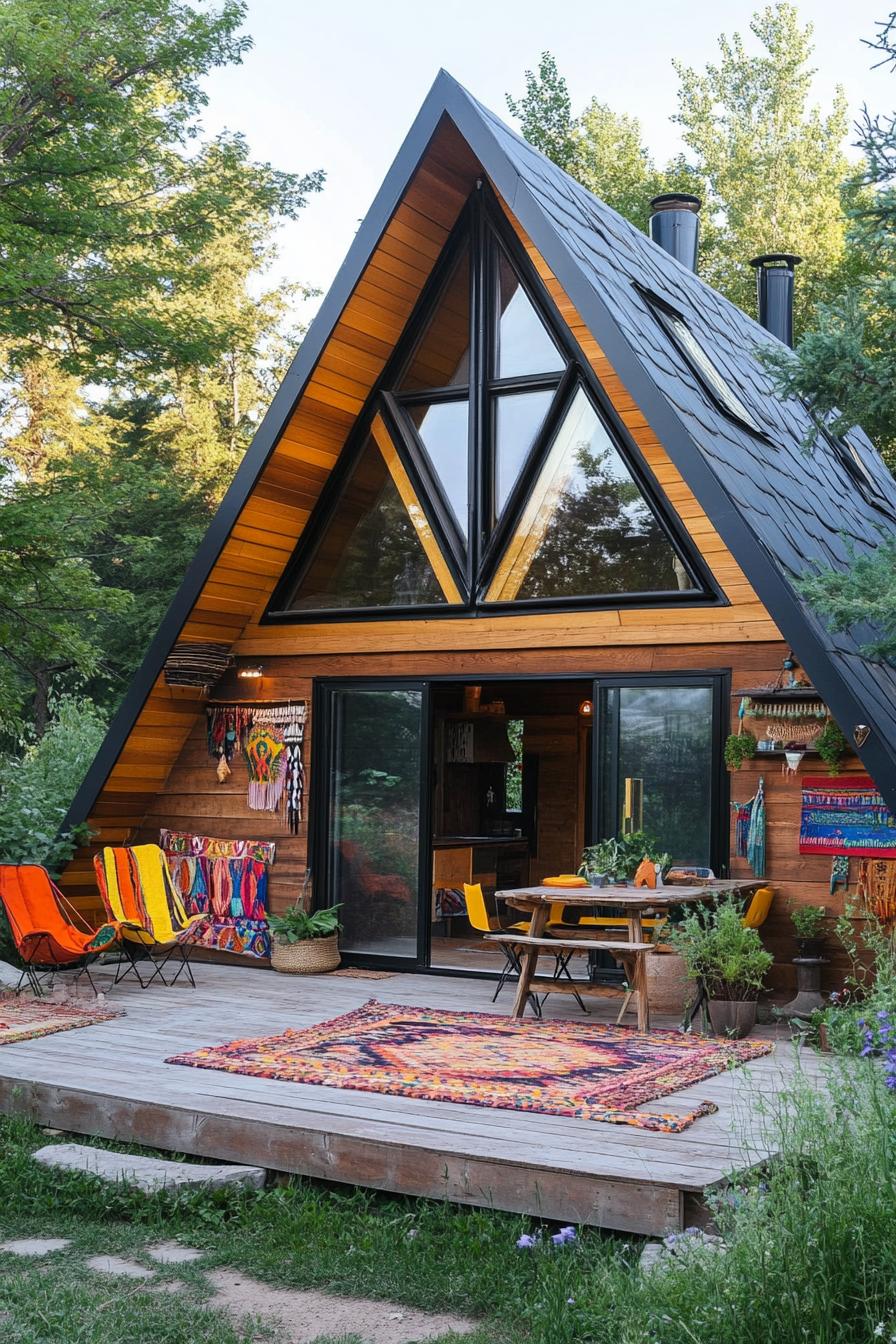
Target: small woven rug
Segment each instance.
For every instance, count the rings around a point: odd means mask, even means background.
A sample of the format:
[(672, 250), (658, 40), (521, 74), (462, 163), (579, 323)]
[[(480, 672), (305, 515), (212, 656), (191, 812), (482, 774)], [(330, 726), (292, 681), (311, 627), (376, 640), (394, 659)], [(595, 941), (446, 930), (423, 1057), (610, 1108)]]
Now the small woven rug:
[(772, 1051), (770, 1042), (735, 1042), (663, 1030), (642, 1034), (631, 1028), (572, 1020), (517, 1020), (495, 1015), (383, 1004), (372, 1000), (357, 1010), (303, 1030), (289, 1030), (268, 1038), (231, 1041), (167, 1059), (171, 1063), (286, 1081), (618, 1123), (659, 1132), (679, 1132), (718, 1107), (706, 1101), (683, 1113), (643, 1111), (643, 1105)]
[(80, 1004), (33, 998), (26, 995), (0, 996), (0, 1045), (29, 1039), (104, 1022), (122, 1015), (121, 1010), (96, 1005), (82, 1006)]
[(332, 975), (340, 977), (369, 980), (377, 980), (393, 978), (396, 973), (385, 971), (361, 968), (344, 968), (333, 971)]

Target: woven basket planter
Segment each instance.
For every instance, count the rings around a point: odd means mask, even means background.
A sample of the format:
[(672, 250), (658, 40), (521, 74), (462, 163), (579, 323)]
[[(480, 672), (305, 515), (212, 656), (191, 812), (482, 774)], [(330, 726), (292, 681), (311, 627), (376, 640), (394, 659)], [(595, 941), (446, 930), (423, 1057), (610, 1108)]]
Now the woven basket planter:
[(306, 939), (291, 943), (284, 941), (275, 935), (272, 940), (271, 965), (275, 971), (288, 974), (316, 974), (335, 970), (340, 964), (340, 957), (338, 947), (338, 935), (335, 933), (327, 937)]
[(648, 1001), (651, 1009), (657, 1012), (678, 1016), (682, 1014), (694, 991), (694, 985), (687, 979), (681, 957), (673, 952), (657, 952), (647, 956), (645, 963)]

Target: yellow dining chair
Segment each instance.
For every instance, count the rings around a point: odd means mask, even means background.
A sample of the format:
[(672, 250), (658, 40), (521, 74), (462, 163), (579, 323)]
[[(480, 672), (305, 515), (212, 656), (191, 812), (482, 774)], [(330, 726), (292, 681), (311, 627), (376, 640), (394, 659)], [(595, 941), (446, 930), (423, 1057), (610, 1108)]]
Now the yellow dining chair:
[[(530, 926), (530, 920), (520, 920), (508, 925), (503, 925), (497, 916), (490, 914), (487, 908), (481, 883), (464, 883), (463, 887), (468, 921), (475, 931), (485, 933), (498, 933), (515, 932), (527, 934)], [(520, 959), (516, 949), (512, 944), (502, 943), (505, 961), (492, 1002), (496, 1001), (502, 989), (512, 975), (519, 976), (521, 969)], [(531, 995), (536, 1014), (540, 1016), (540, 1006), (536, 997)]]
[(760, 887), (753, 895), (749, 905), (742, 918), (743, 927), (758, 929), (766, 920), (770, 911), (774, 897), (774, 890), (770, 887)]

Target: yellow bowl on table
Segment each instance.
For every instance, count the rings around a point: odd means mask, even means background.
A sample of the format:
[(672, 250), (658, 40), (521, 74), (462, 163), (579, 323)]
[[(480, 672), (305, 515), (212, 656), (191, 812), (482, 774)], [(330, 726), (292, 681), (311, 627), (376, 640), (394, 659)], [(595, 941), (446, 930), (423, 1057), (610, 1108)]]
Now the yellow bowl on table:
[(544, 879), (542, 885), (552, 887), (569, 889), (580, 888), (587, 888), (589, 884), (584, 878), (575, 874), (562, 874), (558, 876), (548, 877)]

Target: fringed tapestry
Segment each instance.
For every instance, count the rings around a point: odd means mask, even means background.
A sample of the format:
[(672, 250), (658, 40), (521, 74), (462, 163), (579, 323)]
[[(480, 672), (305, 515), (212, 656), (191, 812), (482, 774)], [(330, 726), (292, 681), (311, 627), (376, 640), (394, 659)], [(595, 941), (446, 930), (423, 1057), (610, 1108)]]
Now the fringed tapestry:
[(163, 829), (160, 834), (160, 845), (165, 853), (173, 881), (188, 914), (209, 914), (211, 918), (198, 940), (200, 944), (217, 950), (259, 957), (270, 956), (270, 938), (267, 921), (267, 896), (268, 868), (274, 861), (276, 849), (274, 842), (220, 839)]
[(233, 661), (228, 644), (183, 642), (176, 644), (165, 661), (164, 674), (166, 684), (171, 685), (207, 688), (217, 682)]
[(850, 775), (837, 778), (805, 776), (802, 782), (802, 805), (799, 847), (800, 854), (844, 854), (857, 857), (896, 858), (896, 821), (870, 777), (863, 775)]
[(274, 705), (218, 704), (207, 706), (207, 740), (209, 755), (218, 761), (217, 776), (222, 785), (232, 773), (230, 764), (238, 748), (243, 755), (249, 775), (248, 806), (253, 810), (275, 812), (282, 809), (289, 830), (294, 834), (298, 833), (304, 812), (305, 780), (303, 753), (306, 719), (306, 704), (300, 701)]

